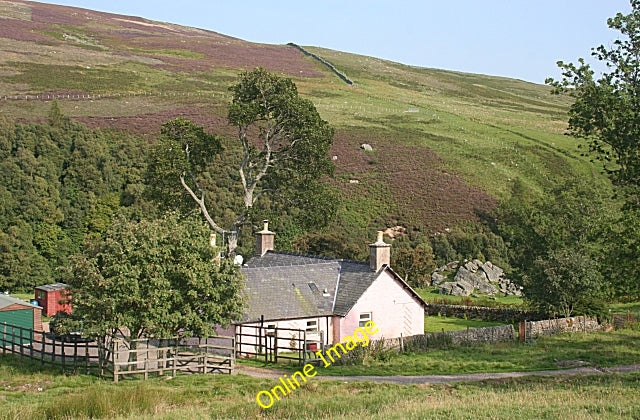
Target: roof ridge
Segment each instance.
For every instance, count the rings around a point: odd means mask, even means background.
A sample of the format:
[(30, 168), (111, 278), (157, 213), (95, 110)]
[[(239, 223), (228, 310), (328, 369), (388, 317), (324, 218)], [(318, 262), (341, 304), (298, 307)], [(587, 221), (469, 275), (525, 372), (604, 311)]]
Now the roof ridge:
[(270, 250), (266, 253), (270, 253), (286, 255), (300, 257), (312, 258), (317, 259), (335, 261), (340, 261), (340, 259), (332, 257), (323, 256), (307, 254), (298, 253), (287, 251), (282, 251)]
[(325, 261), (315, 262), (307, 264), (288, 264), (284, 263), (280, 264), (265, 265), (253, 266), (246, 265), (242, 266), (242, 270), (267, 269), (277, 268), (298, 267), (309, 265), (332, 264), (340, 263), (338, 260), (327, 260)]

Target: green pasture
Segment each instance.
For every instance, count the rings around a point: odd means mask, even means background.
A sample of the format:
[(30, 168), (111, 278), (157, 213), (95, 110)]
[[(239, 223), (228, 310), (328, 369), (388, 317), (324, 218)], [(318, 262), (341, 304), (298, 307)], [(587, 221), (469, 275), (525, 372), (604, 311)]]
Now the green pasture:
[[(603, 374), (582, 376), (530, 377), (438, 385), (395, 385), (360, 381), (347, 383), (314, 377), (265, 411), (254, 401), (258, 392), (274, 387), (278, 379), (266, 378), (258, 379), (242, 375), (184, 375), (147, 380), (126, 380), (116, 384), (87, 375), (62, 375), (56, 370), (47, 369), (40, 371), (40, 365), (0, 354), (0, 400), (3, 404), (0, 419), (141, 418), (181, 419), (203, 418), (346, 418), (360, 416), (371, 418), (498, 418), (635, 418), (640, 416), (640, 401), (637, 397), (640, 386), (640, 374)], [(353, 367), (318, 369), (321, 375), (363, 374), (367, 375), (394, 374), (408, 375), (539, 370), (570, 366), (578, 361), (591, 366), (610, 366), (640, 362), (640, 335), (632, 331), (619, 331), (612, 333), (578, 334), (544, 338), (532, 343), (452, 348), (402, 356), (382, 365), (370, 364), (358, 370)]]

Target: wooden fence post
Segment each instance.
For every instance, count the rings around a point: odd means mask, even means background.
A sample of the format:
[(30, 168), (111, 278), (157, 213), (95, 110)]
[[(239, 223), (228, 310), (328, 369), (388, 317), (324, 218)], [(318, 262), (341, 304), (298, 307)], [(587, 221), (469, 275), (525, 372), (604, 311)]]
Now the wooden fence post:
[(99, 367), (100, 377), (103, 377), (104, 373), (103, 356), (103, 352), (104, 338), (100, 337), (96, 339), (98, 354), (98, 363)]
[[(65, 343), (64, 338), (63, 338), (61, 346), (62, 349), (61, 354), (61, 362), (62, 360), (61, 367), (63, 374), (65, 370), (65, 358), (66, 360), (65, 353)], [(55, 358), (55, 355), (54, 356)]]
[(273, 352), (274, 362), (277, 363), (278, 359), (278, 328), (276, 325), (275, 331), (274, 344), (273, 348)]
[(118, 382), (119, 370), (118, 358), (119, 352), (119, 343), (121, 339), (117, 338), (112, 339), (113, 352), (112, 350), (113, 364), (113, 379), (116, 384)]
[(46, 337), (44, 333), (43, 333), (41, 337), (41, 351), (40, 355), (41, 361), (41, 366), (44, 366), (45, 362), (46, 344)]
[(174, 352), (172, 360), (172, 367), (173, 365), (172, 376), (175, 377), (176, 377), (176, 360), (178, 356), (178, 339), (175, 339), (175, 343)]

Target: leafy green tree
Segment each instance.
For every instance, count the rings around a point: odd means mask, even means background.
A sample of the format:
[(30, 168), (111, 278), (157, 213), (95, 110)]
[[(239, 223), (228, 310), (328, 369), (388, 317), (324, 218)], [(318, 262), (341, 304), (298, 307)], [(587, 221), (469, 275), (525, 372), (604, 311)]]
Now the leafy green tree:
[(203, 336), (211, 336), (215, 324), (226, 325), (240, 316), (243, 300), (241, 294), (243, 282), (240, 270), (227, 259), (219, 261), (216, 250), (209, 243), (209, 230), (200, 223), (190, 220), (180, 220), (176, 213), (171, 213), (158, 220), (127, 221), (121, 217), (115, 220), (105, 238), (90, 245), (84, 255), (74, 256), (71, 275), (68, 281), (71, 287), (74, 318), (83, 320), (85, 330), (90, 334), (101, 335), (126, 327), (135, 339), (144, 336), (169, 337), (182, 333)]
[(430, 275), (436, 268), (433, 251), (431, 247), (428, 243), (421, 243), (414, 247), (406, 246), (401, 246), (399, 241), (395, 241), (391, 257), (391, 267), (406, 281), (412, 286), (417, 287), (423, 287), (430, 284)]
[[(231, 210), (235, 215), (231, 230), (237, 230), (246, 223), (254, 222), (252, 211), (255, 206), (259, 206), (261, 220), (266, 213), (283, 215), (296, 220), (300, 226), (321, 226), (326, 224), (336, 212), (335, 200), (328, 187), (322, 183), (322, 177), (332, 175), (333, 166), (328, 154), (333, 138), (333, 129), (319, 115), (312, 102), (299, 96), (295, 84), (289, 79), (272, 74), (261, 68), (242, 73), (239, 82), (231, 87), (233, 98), (228, 111), (228, 122), (237, 128), (241, 150), (235, 171), (238, 185), (227, 188), (239, 196), (241, 204), (233, 209), (218, 209), (217, 215), (212, 210), (212, 199), (225, 193), (216, 187), (216, 180), (209, 179), (217, 171), (211, 166), (232, 162), (228, 157), (216, 158), (221, 150), (220, 141), (189, 121), (182, 119), (173, 120), (164, 125), (160, 142), (152, 154), (147, 177), (154, 198), (170, 206), (182, 208), (185, 197), (196, 204), (212, 229), (222, 235), (225, 216)], [(233, 253), (236, 245), (234, 236), (229, 236), (229, 252)], [(291, 231), (296, 231), (295, 227), (289, 225)]]
[(433, 237), (431, 241), (432, 248), (436, 258), (436, 263), (439, 265), (443, 265), (453, 261), (457, 259), (458, 255), (456, 251), (450, 243), (446, 235), (442, 234), (438, 234)]
[(599, 263), (581, 250), (573, 247), (550, 250), (543, 256), (535, 260), (533, 265), (524, 277), (524, 293), (528, 301), (532, 303), (535, 308), (545, 313), (560, 314), (566, 317), (572, 316), (579, 308), (587, 309), (592, 301), (603, 301), (605, 288)]
[(237, 126), (239, 139), (243, 149), (243, 157), (238, 171), (244, 194), (243, 201), (246, 208), (250, 209), (263, 193), (284, 192), (332, 173), (333, 165), (328, 156), (329, 148), (333, 140), (333, 130), (327, 122), (322, 119), (311, 101), (300, 97), (295, 84), (290, 79), (280, 77), (261, 68), (257, 68), (252, 71), (242, 73), (240, 82), (229, 89), (233, 92), (233, 99), (228, 112), (228, 119), (231, 125)]
[(608, 241), (619, 210), (603, 188), (582, 180), (573, 180), (562, 183), (551, 190), (545, 197), (531, 198), (522, 184), (516, 183), (511, 199), (502, 205), (498, 215), (499, 230), (510, 252), (514, 280), (524, 286), (525, 298), (535, 307), (553, 313), (570, 314), (590, 299), (604, 299), (610, 291), (603, 275), (607, 271)]
[(619, 13), (614, 17), (607, 20), (609, 28), (619, 31), (621, 36), (609, 47), (602, 45), (592, 49), (591, 55), (606, 66), (607, 70), (597, 79), (590, 65), (582, 58), (578, 59), (578, 64), (557, 62), (562, 71), (563, 78), (559, 81), (549, 78), (545, 81), (554, 87), (556, 93), (565, 93), (574, 97), (575, 101), (569, 111), (569, 134), (575, 137), (586, 139), (592, 152), (600, 159), (614, 164), (607, 167), (615, 183), (640, 187), (640, 147), (638, 143), (640, 136), (640, 62), (638, 55), (640, 48), (640, 0), (630, 0), (632, 11), (627, 15)]

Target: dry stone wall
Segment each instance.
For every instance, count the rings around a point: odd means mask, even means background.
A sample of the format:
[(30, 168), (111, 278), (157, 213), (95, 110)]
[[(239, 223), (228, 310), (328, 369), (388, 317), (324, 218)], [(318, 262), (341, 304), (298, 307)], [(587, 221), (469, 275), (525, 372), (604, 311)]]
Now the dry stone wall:
[(304, 54), (313, 58), (325, 65), (328, 68), (347, 84), (352, 86), (354, 84), (345, 74), (341, 72), (334, 66), (332, 64), (316, 54), (311, 52), (307, 50), (301, 46), (294, 43), (288, 43), (288, 45), (298, 49)]
[(464, 330), (451, 331), (444, 333), (451, 337), (452, 344), (459, 344), (466, 343), (471, 344), (492, 343), (510, 341), (514, 341), (516, 338), (516, 334), (513, 325), (509, 324), (509, 325), (489, 327), (479, 328), (471, 328)]
[(392, 347), (403, 348), (410, 351), (417, 351), (451, 345), (462, 345), (460, 344), (475, 345), (489, 343), (505, 342), (514, 341), (516, 338), (516, 333), (512, 324), (507, 325), (479, 328), (469, 328), (465, 330), (449, 331), (438, 333), (431, 333), (419, 335), (404, 338), (404, 342), (401, 346), (398, 338), (393, 340)]
[(582, 316), (574, 317), (526, 322), (526, 338), (534, 338), (543, 335), (549, 335), (568, 332), (591, 332), (600, 330), (601, 326), (596, 318)]

